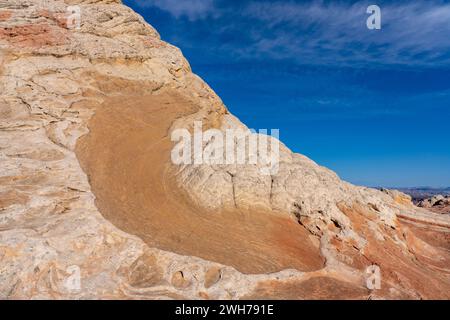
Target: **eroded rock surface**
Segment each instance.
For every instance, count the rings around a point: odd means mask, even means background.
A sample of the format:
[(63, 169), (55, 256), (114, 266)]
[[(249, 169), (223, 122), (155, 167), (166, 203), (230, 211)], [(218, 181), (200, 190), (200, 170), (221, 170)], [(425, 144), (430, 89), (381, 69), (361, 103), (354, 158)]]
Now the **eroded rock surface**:
[[(191, 69), (179, 50), (161, 40), (157, 32), (138, 15), (118, 1), (76, 1), (0, 0), (0, 298), (114, 298), (135, 299), (178, 298), (204, 299), (275, 298), (347, 298), (351, 299), (386, 298), (450, 298), (450, 220), (448, 215), (437, 215), (416, 207), (403, 194), (354, 186), (340, 180), (336, 174), (281, 145), (280, 166), (277, 173), (262, 175), (259, 165), (196, 165), (176, 166), (170, 163), (170, 133), (177, 128), (192, 128), (194, 121), (202, 121), (207, 127), (223, 130), (247, 127), (229, 113), (220, 99)], [(381, 289), (366, 288), (366, 268), (373, 265), (381, 269)], [(82, 12), (80, 30), (67, 25), (68, 5), (78, 5)], [(79, 288), (69, 284), (78, 271), (81, 279)]]
[(440, 214), (450, 214), (450, 196), (437, 195), (430, 198), (419, 201), (417, 205), (418, 207), (425, 208), (433, 212)]

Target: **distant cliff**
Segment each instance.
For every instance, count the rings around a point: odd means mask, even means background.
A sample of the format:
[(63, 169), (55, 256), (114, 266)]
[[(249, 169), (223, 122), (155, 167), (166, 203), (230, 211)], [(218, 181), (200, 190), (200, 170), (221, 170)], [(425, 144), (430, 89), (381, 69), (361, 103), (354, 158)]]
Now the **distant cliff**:
[(450, 187), (448, 188), (441, 188), (421, 187), (417, 187), (413, 188), (404, 188), (398, 189), (401, 191), (405, 193), (410, 195), (415, 203), (416, 203), (421, 200), (432, 197), (436, 195), (450, 195)]

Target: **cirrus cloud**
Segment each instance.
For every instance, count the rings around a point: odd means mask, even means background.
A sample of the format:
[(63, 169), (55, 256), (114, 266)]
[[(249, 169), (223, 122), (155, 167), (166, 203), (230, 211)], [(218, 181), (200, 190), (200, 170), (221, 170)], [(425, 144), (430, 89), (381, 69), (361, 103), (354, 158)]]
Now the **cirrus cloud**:
[(325, 3), (321, 1), (311, 1), (307, 3), (278, 1), (274, 2), (251, 2), (243, 13), (250, 19), (264, 23), (266, 28), (260, 32), (254, 33), (252, 46), (241, 52), (250, 56), (259, 53), (266, 54), (280, 58), (292, 58), (306, 63), (319, 64), (384, 64), (433, 66), (439, 63), (450, 66), (450, 4), (434, 1), (420, 1), (412, 3), (392, 3), (380, 6), (382, 11), (382, 27), (380, 31), (367, 29), (366, 20), (369, 15), (365, 12), (369, 3), (362, 1), (354, 3)]
[(211, 14), (214, 10), (213, 0), (150, 0), (136, 0), (135, 2), (142, 7), (155, 7), (168, 12), (175, 17), (178, 18), (185, 16), (192, 21), (205, 17), (209, 14)]

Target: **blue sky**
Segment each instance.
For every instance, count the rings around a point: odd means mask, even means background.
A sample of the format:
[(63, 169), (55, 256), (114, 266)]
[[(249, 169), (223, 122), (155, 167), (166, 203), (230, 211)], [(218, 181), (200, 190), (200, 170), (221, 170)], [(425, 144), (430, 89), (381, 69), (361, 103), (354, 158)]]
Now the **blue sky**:
[[(316, 1), (194, 0), (124, 0), (125, 3), (144, 16), (158, 31), (163, 39), (179, 47), (191, 64), (193, 71), (202, 77), (219, 95), (232, 113), (238, 116), (250, 129), (279, 128), (281, 140), (294, 151), (304, 154), (321, 164), (335, 170), (344, 180), (363, 185), (397, 187), (420, 186), (450, 186), (450, 3), (443, 1)], [(382, 9), (382, 30), (370, 30), (366, 27), (367, 7), (375, 3)]]

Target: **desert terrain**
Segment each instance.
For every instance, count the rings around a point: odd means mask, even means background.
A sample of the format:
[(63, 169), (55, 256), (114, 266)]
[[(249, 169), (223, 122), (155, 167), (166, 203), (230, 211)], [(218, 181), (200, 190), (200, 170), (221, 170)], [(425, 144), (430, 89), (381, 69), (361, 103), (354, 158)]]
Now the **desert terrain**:
[[(220, 130), (247, 128), (228, 109), (210, 87), (194, 73), (179, 49), (161, 40), (157, 31), (140, 16), (117, 0), (58, 0), (45, 7), (37, 0), (0, 0), (0, 299), (385, 299), (450, 299), (450, 218), (448, 214), (437, 214), (427, 206), (417, 207), (403, 192), (355, 186), (340, 179), (335, 173), (304, 156), (293, 152), (281, 143), (279, 170), (269, 175), (262, 175), (259, 164), (192, 164), (179, 166), (171, 162), (171, 133), (178, 128), (192, 129), (194, 121), (202, 121), (205, 127)], [(83, 15), (80, 27), (73, 29), (66, 24), (68, 5), (78, 5)], [(368, 286), (368, 268), (379, 266), (381, 284), (376, 288)], [(66, 281), (73, 276), (70, 270), (79, 270), (80, 286), (73, 288)]]

